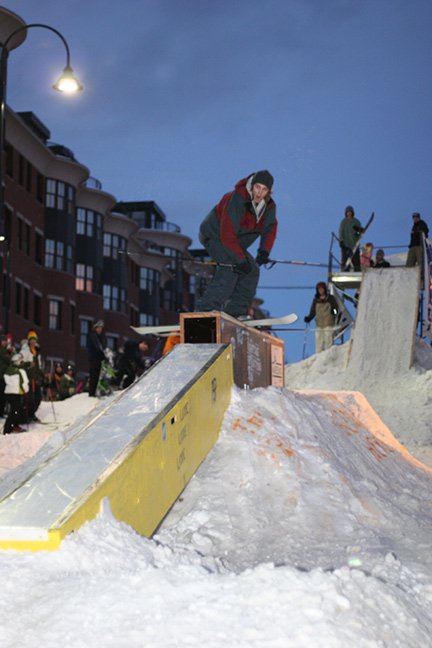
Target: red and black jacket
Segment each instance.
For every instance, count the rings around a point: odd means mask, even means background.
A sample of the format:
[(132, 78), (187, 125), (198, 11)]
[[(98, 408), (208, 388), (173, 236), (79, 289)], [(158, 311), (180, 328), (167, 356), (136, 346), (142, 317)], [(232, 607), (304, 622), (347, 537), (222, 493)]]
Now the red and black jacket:
[(277, 229), (276, 205), (272, 198), (269, 199), (262, 214), (257, 218), (252, 203), (251, 197), (247, 187), (249, 176), (237, 182), (234, 190), (225, 194), (204, 220), (200, 229), (200, 239), (202, 240), (218, 238), (225, 249), (231, 256), (234, 263), (242, 262), (246, 257), (245, 250), (251, 246), (256, 239), (260, 237), (259, 249), (270, 253), (276, 237)]

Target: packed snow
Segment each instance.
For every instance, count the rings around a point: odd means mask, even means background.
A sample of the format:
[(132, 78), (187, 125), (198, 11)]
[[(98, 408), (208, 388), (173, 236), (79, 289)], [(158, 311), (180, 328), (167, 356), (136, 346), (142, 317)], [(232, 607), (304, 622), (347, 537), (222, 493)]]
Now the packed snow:
[[(428, 441), (427, 422), (430, 418), (431, 349), (425, 342), (417, 344), (415, 365), (395, 382), (369, 383), (366, 375), (356, 383), (344, 367), (347, 345), (341, 345), (285, 369), (288, 389), (269, 388), (245, 391), (235, 388), (217, 443), (151, 540), (142, 537), (113, 517), (106, 501), (100, 517), (65, 539), (57, 552), (0, 552), (3, 601), (0, 611), (0, 645), (4, 648), (75, 646), (156, 647), (194, 646), (369, 647), (394, 646), (418, 648), (432, 646), (432, 560), (430, 550), (432, 519), (430, 492), (431, 469), (421, 465), (393, 444), (371, 436), (371, 427), (380, 425), (372, 414), (359, 421), (359, 395), (351, 392), (329, 393), (327, 389), (361, 389), (399, 441), (409, 448), (426, 448)], [(0, 437), (1, 483), (63, 444), (71, 423), (106, 404), (82, 394), (60, 403), (43, 403), (39, 414), (46, 424), (32, 426), (27, 433)], [(290, 388), (327, 390), (322, 395)]]

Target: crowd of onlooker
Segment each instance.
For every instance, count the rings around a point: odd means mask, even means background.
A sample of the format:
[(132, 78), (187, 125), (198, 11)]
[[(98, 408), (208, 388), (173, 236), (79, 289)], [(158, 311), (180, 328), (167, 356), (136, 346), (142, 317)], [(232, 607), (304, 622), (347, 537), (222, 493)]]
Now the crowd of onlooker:
[(39, 422), (37, 411), (42, 400), (62, 400), (73, 395), (83, 387), (76, 383), (74, 368), (69, 362), (65, 367), (60, 363), (51, 363), (51, 367), (45, 367), (42, 358), (37, 333), (33, 330), (29, 330), (25, 339), (15, 342), (10, 334), (0, 334), (0, 418), (4, 419), (3, 434), (9, 434), (15, 432), (22, 432), (28, 424)]
[(104, 326), (103, 321), (99, 320), (94, 323), (88, 342), (89, 373), (76, 375), (73, 364), (56, 361), (46, 362), (42, 357), (37, 332), (31, 329), (21, 341), (15, 342), (10, 334), (0, 334), (0, 419), (3, 419), (3, 434), (7, 434), (25, 431), (31, 423), (38, 423), (37, 411), (42, 401), (62, 401), (78, 393), (88, 392), (89, 396), (103, 396), (117, 389), (124, 389), (133, 383), (136, 378), (140, 376), (162, 355), (170, 350), (180, 339), (176, 335), (166, 338), (150, 335), (138, 341), (128, 340), (119, 351), (114, 352), (106, 348), (103, 332)]
[(37, 332), (30, 329), (25, 338), (18, 342), (14, 341), (10, 334), (0, 334), (0, 417), (3, 421), (3, 434), (7, 434), (25, 431), (30, 423), (40, 423), (37, 412), (42, 400), (54, 401), (67, 399), (85, 388), (84, 381), (76, 381), (74, 366), (70, 363), (64, 364), (57, 362), (45, 363), (42, 358)]

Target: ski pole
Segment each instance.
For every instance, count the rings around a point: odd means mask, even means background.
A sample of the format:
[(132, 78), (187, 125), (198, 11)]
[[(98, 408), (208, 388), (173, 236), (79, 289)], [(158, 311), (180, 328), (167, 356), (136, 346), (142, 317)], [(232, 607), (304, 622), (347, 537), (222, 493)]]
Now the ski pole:
[(316, 262), (312, 262), (297, 260), (286, 260), (272, 259), (268, 259), (268, 261), (264, 264), (266, 268), (270, 269), (276, 264), (286, 264), (297, 265), (317, 267), (323, 267), (327, 268), (329, 263)]

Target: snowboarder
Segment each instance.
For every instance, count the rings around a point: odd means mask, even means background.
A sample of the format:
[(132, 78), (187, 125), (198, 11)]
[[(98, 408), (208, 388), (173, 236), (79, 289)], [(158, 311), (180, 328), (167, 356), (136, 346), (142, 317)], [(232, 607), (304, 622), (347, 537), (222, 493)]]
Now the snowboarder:
[(303, 318), (306, 324), (313, 320), (312, 319), (316, 318), (316, 323), (317, 327), (315, 332), (316, 354), (331, 347), (333, 343), (333, 335), (338, 315), (338, 308), (337, 303), (333, 295), (329, 294), (325, 282), (318, 282), (316, 285), (316, 293), (312, 302), (309, 314)]
[[(362, 233), (362, 227), (360, 222), (355, 216), (354, 208), (349, 204), (345, 209), (345, 215), (339, 226), (339, 242), (341, 249), (341, 269), (344, 270)], [(357, 249), (354, 254), (352, 260), (354, 271), (361, 271), (359, 250)]]
[[(224, 195), (219, 202), (210, 212), (201, 224), (199, 236), (200, 241), (215, 262), (223, 264), (230, 264), (230, 267), (217, 266), (214, 276), (205, 293), (197, 300), (196, 311), (222, 310), (235, 317), (246, 317), (254, 296), (259, 278), (259, 267), (267, 262), (276, 237), (277, 229), (276, 206), (271, 196), (274, 179), (268, 170), (260, 170), (237, 182), (234, 190)], [(255, 241), (260, 238), (258, 251), (255, 259), (247, 250)]]
[(411, 267), (418, 265), (423, 269), (423, 236), (428, 239), (429, 229), (426, 223), (421, 218), (421, 213), (415, 212), (412, 214), (413, 224), (411, 231), (408, 255), (407, 254), (406, 266)]

